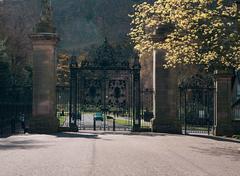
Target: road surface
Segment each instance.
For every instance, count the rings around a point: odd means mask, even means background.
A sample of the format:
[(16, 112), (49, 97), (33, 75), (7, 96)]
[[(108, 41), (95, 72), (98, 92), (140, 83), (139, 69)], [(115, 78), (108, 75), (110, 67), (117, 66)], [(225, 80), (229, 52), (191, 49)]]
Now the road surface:
[(164, 134), (157, 136), (131, 135), (99, 135), (87, 133), (61, 133), (54, 135), (24, 135), (14, 136), (4, 139), (0, 139), (0, 176), (240, 176), (240, 143), (226, 142), (203, 138), (179, 135), (170, 135)]

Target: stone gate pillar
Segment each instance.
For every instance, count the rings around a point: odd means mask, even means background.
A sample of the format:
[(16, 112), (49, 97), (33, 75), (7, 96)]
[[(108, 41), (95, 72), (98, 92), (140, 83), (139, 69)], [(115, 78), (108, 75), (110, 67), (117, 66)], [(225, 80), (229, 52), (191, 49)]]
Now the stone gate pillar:
[(214, 134), (218, 136), (224, 136), (222, 135), (231, 136), (233, 135), (232, 119), (231, 112), (232, 88), (232, 76), (233, 76), (230, 72), (226, 71), (215, 71), (215, 88), (216, 88), (214, 96)]
[(34, 32), (30, 37), (32, 41), (33, 49), (33, 112), (32, 117), (30, 120), (30, 132), (37, 133), (49, 133), (56, 132), (58, 128), (58, 123), (56, 115), (56, 63), (55, 50), (58, 39), (57, 35), (53, 26), (52, 19), (52, 11), (51, 4), (50, 0), (43, 0), (42, 3), (42, 9), (41, 18), (39, 22), (36, 26)]
[(152, 121), (152, 129), (154, 132), (175, 133), (181, 133), (181, 129), (180, 122), (178, 116), (178, 87), (177, 80), (178, 76), (176, 70), (177, 69), (165, 69), (163, 66), (165, 62), (164, 57), (165, 57), (165, 53), (164, 52), (159, 50), (155, 50), (153, 54), (153, 87), (154, 91), (153, 98), (153, 108), (154, 118)]

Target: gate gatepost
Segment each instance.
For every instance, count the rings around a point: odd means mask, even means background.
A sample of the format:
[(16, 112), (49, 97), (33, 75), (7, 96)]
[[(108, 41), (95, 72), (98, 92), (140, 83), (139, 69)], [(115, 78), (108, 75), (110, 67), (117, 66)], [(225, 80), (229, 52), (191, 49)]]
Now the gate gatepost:
[(232, 78), (233, 74), (230, 71), (226, 70), (227, 71), (221, 70), (216, 70), (214, 74), (215, 76), (215, 84), (216, 90), (214, 94), (214, 135), (221, 136), (232, 136), (233, 134), (232, 119), (231, 112), (232, 94), (231, 90), (232, 84)]
[(56, 115), (56, 64), (55, 49), (59, 39), (56, 33), (55, 27), (53, 26), (52, 15), (52, 9), (50, 0), (46, 1), (42, 1), (42, 10), (40, 22), (36, 26), (32, 35), (29, 36), (32, 41), (33, 49), (33, 113), (30, 119), (30, 132), (37, 133), (48, 133), (57, 132), (59, 124)]
[(178, 117), (177, 107), (178, 105), (178, 85), (177, 81), (178, 77), (177, 70), (175, 69), (165, 69), (163, 65), (165, 64), (165, 52), (161, 50), (154, 50), (153, 55), (153, 109), (154, 117), (152, 120), (152, 131), (154, 132), (165, 133), (178, 133), (178, 134), (182, 133), (180, 121)]

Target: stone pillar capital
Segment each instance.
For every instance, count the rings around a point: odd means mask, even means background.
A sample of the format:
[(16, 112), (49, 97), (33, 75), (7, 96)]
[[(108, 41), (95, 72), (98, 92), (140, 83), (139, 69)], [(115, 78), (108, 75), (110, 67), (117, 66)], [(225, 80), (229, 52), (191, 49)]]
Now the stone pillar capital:
[(42, 45), (43, 43), (45, 44), (56, 45), (60, 40), (59, 36), (55, 33), (34, 33), (29, 36), (34, 46), (35, 45), (39, 45), (37, 44)]

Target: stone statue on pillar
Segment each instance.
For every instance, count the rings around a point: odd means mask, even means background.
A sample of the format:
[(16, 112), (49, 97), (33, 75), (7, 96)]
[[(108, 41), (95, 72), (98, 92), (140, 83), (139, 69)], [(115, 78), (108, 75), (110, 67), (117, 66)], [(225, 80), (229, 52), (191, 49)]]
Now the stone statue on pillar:
[(43, 21), (48, 22), (52, 22), (52, 13), (51, 0), (42, 0), (42, 5), (41, 3), (42, 9), (41, 16), (40, 20)]
[(55, 33), (56, 31), (56, 29), (53, 24), (53, 11), (51, 3), (51, 0), (41, 0), (41, 13), (40, 20), (38, 24), (36, 26), (35, 32), (44, 32)]

